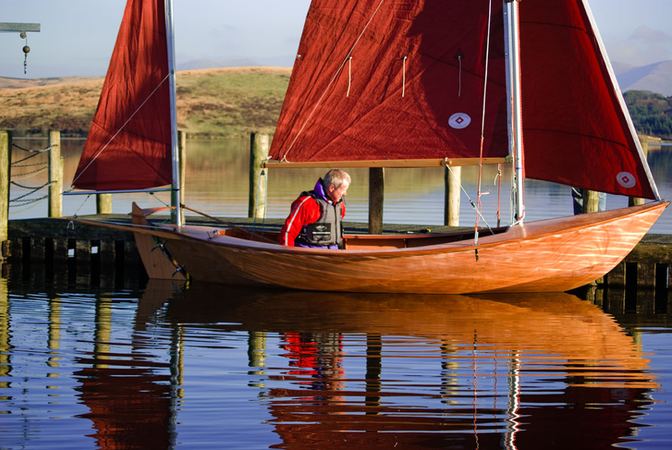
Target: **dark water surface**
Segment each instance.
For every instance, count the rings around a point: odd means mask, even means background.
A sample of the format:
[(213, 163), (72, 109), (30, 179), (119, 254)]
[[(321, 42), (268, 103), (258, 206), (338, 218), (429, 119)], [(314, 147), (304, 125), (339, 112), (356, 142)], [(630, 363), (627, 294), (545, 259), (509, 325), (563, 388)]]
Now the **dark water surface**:
[(0, 280), (0, 448), (402, 448), (545, 448), (671, 448), (672, 337), (668, 314), (671, 298), (653, 300), (653, 293), (640, 293), (635, 304), (618, 292), (597, 292), (596, 304), (569, 294), (486, 296), (374, 295), (244, 290), (229, 287), (136, 280), (131, 270), (115, 279), (83, 273), (65, 276), (33, 267)]

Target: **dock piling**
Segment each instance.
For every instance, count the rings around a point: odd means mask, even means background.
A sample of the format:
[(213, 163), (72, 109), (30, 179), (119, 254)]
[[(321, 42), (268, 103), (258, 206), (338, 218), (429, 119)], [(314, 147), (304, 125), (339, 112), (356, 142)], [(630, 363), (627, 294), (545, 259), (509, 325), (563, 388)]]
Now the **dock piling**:
[(7, 131), (0, 131), (0, 245), (2, 248), (2, 254), (0, 254), (0, 260), (8, 256), (8, 232), (10, 176), (11, 164), (11, 132)]
[[(643, 152), (645, 159), (648, 155), (649, 149), (649, 140), (648, 136), (640, 135), (639, 139)], [(645, 204), (645, 199), (641, 198), (633, 197), (629, 197), (628, 202), (628, 206), (636, 206)]]
[(267, 189), (268, 169), (261, 165), (267, 160), (270, 146), (270, 136), (267, 134), (252, 132), (250, 135), (250, 157), (249, 180), (249, 190), (248, 217), (255, 220), (264, 218), (266, 214), (267, 202)]
[(369, 168), (369, 204), (368, 227), (370, 234), (381, 234), (383, 231), (383, 215), (384, 193), (384, 168)]
[(62, 217), (62, 203), (63, 177), (63, 160), (61, 156), (61, 135), (60, 131), (50, 130), (48, 138), (49, 153), (48, 154), (48, 180), (49, 184), (48, 199), (48, 217), (53, 218), (58, 218)]
[(444, 225), (459, 227), (461, 177), (461, 166), (456, 166), (454, 167), (445, 167), (444, 172), (445, 193), (444, 202)]

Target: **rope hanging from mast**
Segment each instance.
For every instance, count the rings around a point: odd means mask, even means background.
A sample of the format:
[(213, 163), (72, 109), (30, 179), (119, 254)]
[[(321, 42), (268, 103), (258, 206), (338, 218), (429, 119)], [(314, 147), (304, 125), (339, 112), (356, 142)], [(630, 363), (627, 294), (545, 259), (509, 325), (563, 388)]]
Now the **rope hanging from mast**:
[[(491, 36), (492, 8), (492, 0), (488, 1), (488, 17), (485, 52), (485, 68), (484, 73), (483, 96), (481, 123), (480, 137), (478, 182), (477, 187), (477, 210), (481, 210), (482, 203), (481, 200), (483, 194), (482, 189), (483, 164), (485, 123), (487, 96), (487, 88), (489, 69), (490, 40)], [(479, 257), (478, 252), (478, 245), (479, 233), (478, 229), (479, 223), (479, 215), (477, 214), (475, 219), (474, 234), (475, 257), (477, 261)]]

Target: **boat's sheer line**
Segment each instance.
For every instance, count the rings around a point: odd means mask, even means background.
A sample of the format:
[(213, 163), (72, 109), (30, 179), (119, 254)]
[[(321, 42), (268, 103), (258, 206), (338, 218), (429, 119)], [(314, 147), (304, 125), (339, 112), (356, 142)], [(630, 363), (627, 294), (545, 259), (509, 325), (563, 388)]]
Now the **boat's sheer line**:
[(351, 47), (324, 90), (313, 107), (310, 113), (282, 156), (281, 160), (285, 161), (287, 160), (287, 156), (292, 149), (298, 139), (302, 134), (308, 123), (311, 121), (312, 117), (324, 98), (342, 70), (344, 66), (350, 59), (355, 48), (379, 11), (385, 1), (386, 0), (381, 0), (376, 8)]
[(89, 162), (72, 181), (71, 184), (73, 187), (75, 183), (82, 175), (108, 147), (111, 143), (124, 129), (134, 117), (165, 82), (169, 78), (170, 74), (167, 74), (148, 95), (136, 109), (131, 114), (128, 118), (110, 138), (106, 143), (93, 157)]

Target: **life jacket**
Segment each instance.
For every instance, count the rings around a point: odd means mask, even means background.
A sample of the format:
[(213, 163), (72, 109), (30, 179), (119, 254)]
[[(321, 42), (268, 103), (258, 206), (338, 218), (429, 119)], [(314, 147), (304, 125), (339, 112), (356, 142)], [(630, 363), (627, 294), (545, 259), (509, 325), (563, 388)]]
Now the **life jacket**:
[(303, 243), (313, 246), (325, 246), (336, 245), (341, 249), (343, 245), (342, 203), (342, 201), (335, 204), (324, 199), (313, 190), (308, 192), (303, 192), (300, 196), (310, 196), (317, 202), (320, 207), (320, 218), (315, 222), (304, 226), (297, 237), (297, 241)]

